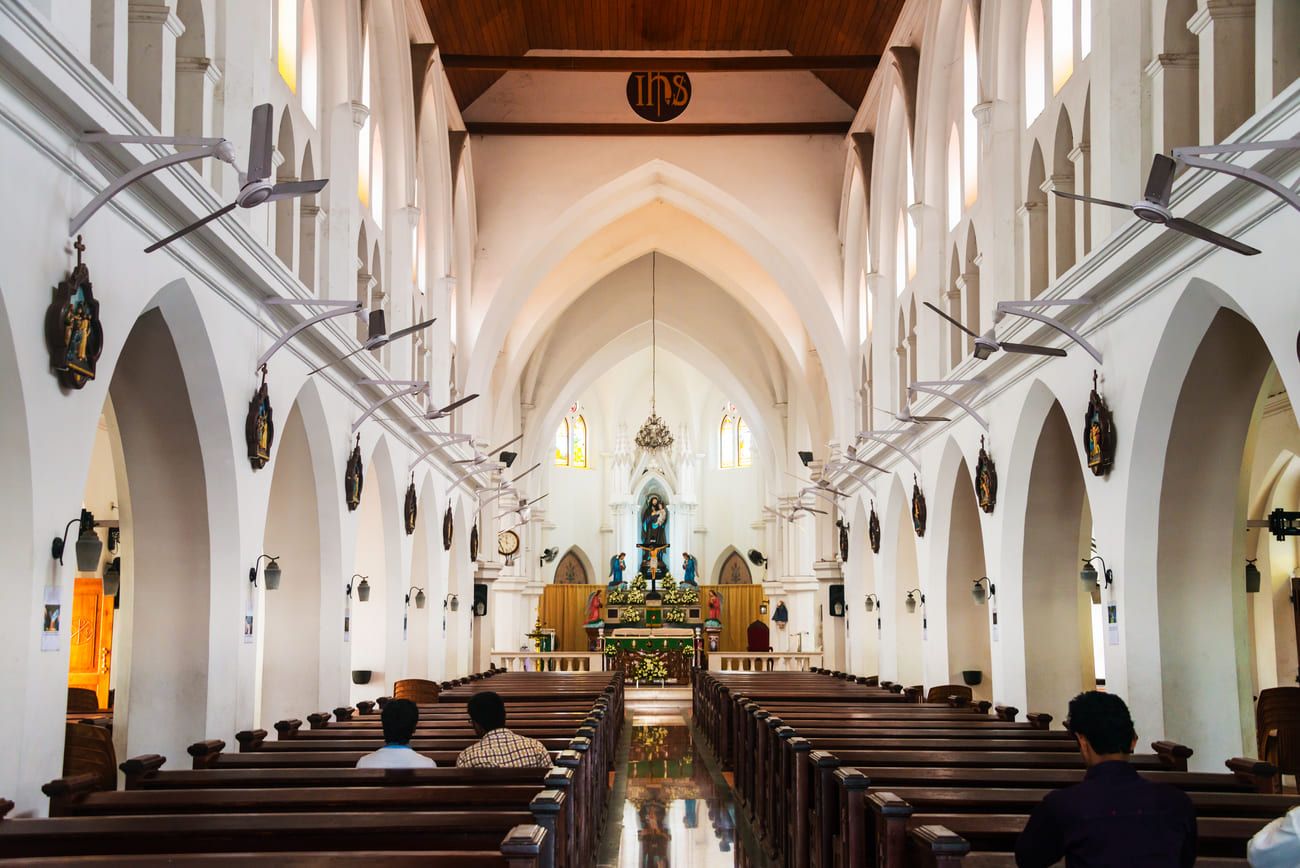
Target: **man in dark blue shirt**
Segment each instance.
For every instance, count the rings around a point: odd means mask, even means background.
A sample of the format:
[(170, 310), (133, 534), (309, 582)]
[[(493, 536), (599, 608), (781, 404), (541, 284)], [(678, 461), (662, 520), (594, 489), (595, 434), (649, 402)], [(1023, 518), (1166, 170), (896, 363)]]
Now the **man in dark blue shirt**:
[(1083, 782), (1051, 793), (1035, 808), (1016, 845), (1016, 861), (1019, 868), (1046, 868), (1064, 858), (1067, 868), (1097, 868), (1115, 866), (1142, 866), (1146, 868), (1181, 868), (1195, 863), (1197, 831), (1193, 805), (1187, 795), (1173, 786), (1148, 782), (1127, 762), (1138, 740), (1128, 708), (1118, 696), (1094, 691), (1080, 694), (1071, 701), (1065, 727), (1075, 736), (1088, 769)]

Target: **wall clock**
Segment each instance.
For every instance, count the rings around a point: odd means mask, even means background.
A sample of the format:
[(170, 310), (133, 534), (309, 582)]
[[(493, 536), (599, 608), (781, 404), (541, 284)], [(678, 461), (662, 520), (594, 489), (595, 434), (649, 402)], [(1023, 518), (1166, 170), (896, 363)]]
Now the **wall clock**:
[(513, 558), (518, 552), (520, 548), (520, 540), (518, 534), (512, 530), (508, 530), (501, 532), (498, 536), (498, 553), (507, 558)]

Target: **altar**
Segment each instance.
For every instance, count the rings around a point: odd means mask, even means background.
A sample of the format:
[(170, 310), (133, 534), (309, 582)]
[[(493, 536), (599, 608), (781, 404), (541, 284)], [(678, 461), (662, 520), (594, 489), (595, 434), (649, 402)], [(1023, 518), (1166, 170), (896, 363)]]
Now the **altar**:
[(670, 628), (642, 629), (628, 628), (616, 629), (603, 638), (605, 669), (625, 672), (625, 680), (637, 684), (662, 683), (690, 684), (690, 669), (700, 664), (700, 645), (695, 629)]

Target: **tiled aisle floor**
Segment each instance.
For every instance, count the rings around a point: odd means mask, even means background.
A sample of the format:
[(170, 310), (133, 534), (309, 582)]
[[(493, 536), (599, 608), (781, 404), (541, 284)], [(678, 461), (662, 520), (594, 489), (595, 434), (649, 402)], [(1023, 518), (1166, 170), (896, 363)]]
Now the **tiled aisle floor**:
[(762, 866), (766, 864), (756, 848), (748, 845), (748, 827), (737, 813), (728, 783), (708, 756), (694, 746), (689, 704), (676, 707), (660, 702), (638, 708), (634, 691), (628, 690), (629, 716), (617, 757), (610, 813), (601, 841), (599, 865), (605, 868), (709, 868), (716, 866)]

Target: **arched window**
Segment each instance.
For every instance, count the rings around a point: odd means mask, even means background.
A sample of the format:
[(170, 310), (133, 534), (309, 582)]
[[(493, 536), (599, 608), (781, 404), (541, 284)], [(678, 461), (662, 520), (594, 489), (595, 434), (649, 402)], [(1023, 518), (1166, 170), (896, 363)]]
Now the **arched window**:
[(1079, 0), (1079, 25), (1080, 47), (1080, 57), (1085, 58), (1090, 54), (1091, 48), (1091, 0)]
[(315, 128), (318, 124), (317, 119), (319, 92), (318, 88), (319, 74), (316, 25), (313, 0), (304, 0), (302, 15), (301, 40), (300, 44), (301, 66), (299, 96), (304, 114), (308, 122)]
[(948, 144), (947, 165), (948, 176), (947, 180), (948, 194), (947, 200), (948, 214), (948, 225), (950, 230), (955, 229), (960, 221), (963, 208), (961, 161), (958, 127), (954, 122), (951, 128)]
[(1052, 38), (1052, 69), (1053, 93), (1057, 93), (1073, 73), (1073, 34), (1074, 0), (1052, 0), (1052, 20), (1051, 24)]
[(1026, 124), (1032, 123), (1043, 110), (1045, 103), (1045, 57), (1043, 12), (1041, 0), (1031, 0), (1026, 29), (1024, 64), (1024, 97)]
[(907, 256), (906, 219), (904, 212), (900, 209), (897, 220), (895, 260), (894, 264), (895, 270), (896, 296), (901, 296), (906, 287), (907, 279)]
[(278, 0), (276, 11), (276, 51), (277, 67), (281, 77), (292, 92), (297, 92), (297, 61), (298, 41), (297, 0)]
[(963, 181), (965, 206), (970, 207), (975, 201), (978, 194), (977, 164), (978, 156), (978, 138), (977, 121), (974, 110), (979, 100), (978, 60), (975, 25), (970, 4), (966, 8), (963, 37), (962, 88)]
[(569, 412), (557, 428), (555, 442), (555, 466), (589, 470), (588, 427), (579, 405), (575, 403), (569, 407)]
[(370, 193), (371, 137), (373, 107), (371, 103), (371, 41), (368, 27), (363, 37), (363, 44), (361, 78), (361, 103), (367, 107), (369, 112), (359, 131), (358, 148), (358, 196), (363, 206), (369, 207), (371, 199)]
[(752, 466), (752, 438), (749, 426), (738, 413), (733, 404), (724, 408), (723, 415), (719, 428), (719, 467), (723, 469), (743, 468)]

